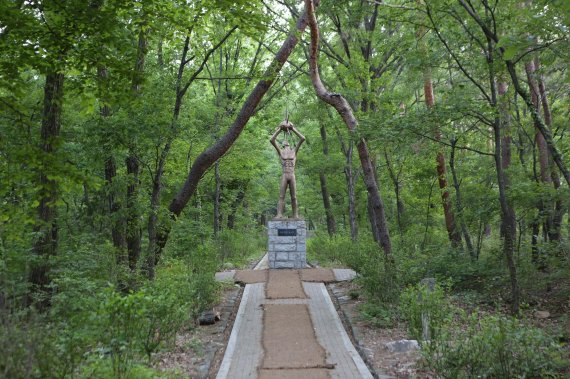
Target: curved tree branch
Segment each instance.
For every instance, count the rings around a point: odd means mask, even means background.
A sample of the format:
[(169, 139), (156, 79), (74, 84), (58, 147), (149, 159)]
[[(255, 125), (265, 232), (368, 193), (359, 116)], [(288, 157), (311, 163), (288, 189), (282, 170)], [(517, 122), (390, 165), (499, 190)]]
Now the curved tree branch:
[[(318, 65), (318, 54), (319, 32), (316, 17), (314, 11), (314, 3), (318, 3), (318, 0), (305, 0), (305, 5), (311, 36), (309, 52), (309, 58), (310, 74), (312, 83), (318, 98), (335, 108), (343, 120), (352, 135), (357, 135), (358, 122), (349, 103), (341, 94), (333, 93), (327, 90), (320, 77)], [(364, 138), (360, 138), (357, 143), (357, 148), (363, 172), (363, 176), (373, 211), (373, 222), (377, 226), (379, 233), (379, 243), (384, 253), (387, 263), (393, 263), (392, 250), (384, 206), (377, 184), (374, 170)]]

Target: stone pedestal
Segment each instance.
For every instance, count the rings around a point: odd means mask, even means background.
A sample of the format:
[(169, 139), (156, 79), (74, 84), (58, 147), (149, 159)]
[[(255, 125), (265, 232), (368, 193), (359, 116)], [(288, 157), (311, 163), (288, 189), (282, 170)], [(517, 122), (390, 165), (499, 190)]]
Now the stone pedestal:
[(270, 269), (291, 268), (306, 268), (306, 224), (304, 220), (290, 219), (274, 219), (268, 222), (268, 256)]

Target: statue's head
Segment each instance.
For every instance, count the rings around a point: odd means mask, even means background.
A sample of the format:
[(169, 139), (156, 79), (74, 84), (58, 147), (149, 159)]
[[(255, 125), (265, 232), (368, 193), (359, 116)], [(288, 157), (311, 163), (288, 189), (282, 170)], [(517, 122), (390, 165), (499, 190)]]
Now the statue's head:
[(285, 148), (290, 147), (289, 143), (286, 139), (283, 143), (283, 147)]

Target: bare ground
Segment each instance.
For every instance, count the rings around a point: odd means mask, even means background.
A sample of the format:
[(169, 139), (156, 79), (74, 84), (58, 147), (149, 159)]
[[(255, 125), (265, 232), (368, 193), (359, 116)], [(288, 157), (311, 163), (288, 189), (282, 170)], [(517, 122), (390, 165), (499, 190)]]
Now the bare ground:
[(155, 368), (160, 370), (174, 372), (171, 377), (180, 378), (214, 378), (221, 362), (237, 310), (239, 306), (242, 290), (239, 286), (229, 286), (223, 289), (220, 302), (214, 309), (220, 313), (220, 321), (212, 325), (195, 325), (187, 330), (182, 331), (177, 335), (174, 347), (168, 351), (157, 354), (155, 358)]
[(379, 328), (363, 318), (358, 308), (364, 301), (360, 299), (351, 297), (350, 293), (359, 291), (359, 286), (351, 282), (343, 282), (327, 285), (335, 303), (347, 330), (359, 352), (376, 377), (387, 376), (397, 378), (433, 378), (418, 365), (420, 357), (418, 350), (404, 353), (391, 352), (385, 347), (386, 343), (404, 339), (408, 339), (407, 332), (403, 327), (398, 325), (387, 328)]

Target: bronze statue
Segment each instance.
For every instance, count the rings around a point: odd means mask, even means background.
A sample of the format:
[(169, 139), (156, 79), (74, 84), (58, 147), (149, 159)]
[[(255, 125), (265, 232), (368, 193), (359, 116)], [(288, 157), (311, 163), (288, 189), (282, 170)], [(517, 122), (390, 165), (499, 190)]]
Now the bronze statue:
[[(280, 185), (280, 189), (279, 200), (277, 210), (277, 218), (282, 218), (285, 210), (285, 196), (288, 185), (291, 197), (291, 204), (294, 218), (298, 218), (298, 209), (296, 195), (296, 181), (294, 172), (297, 154), (301, 145), (305, 141), (305, 137), (297, 130), (293, 124), (286, 120), (281, 123), (272, 136), (270, 140), (271, 143), (275, 148), (281, 160), (282, 168), (282, 175)], [(287, 141), (287, 136), (291, 137), (291, 131), (300, 139), (293, 150)], [(282, 131), (285, 135), (285, 139), (281, 149), (276, 142), (277, 137)]]

